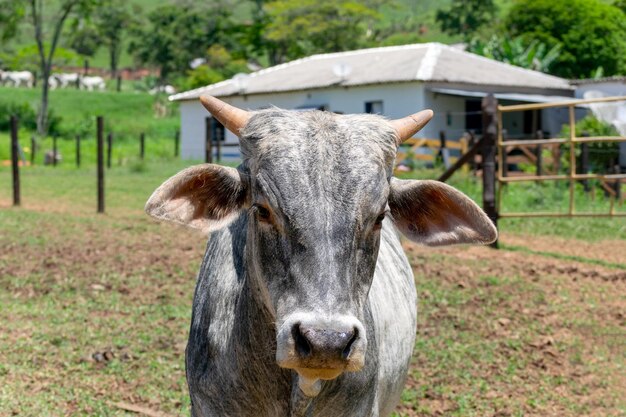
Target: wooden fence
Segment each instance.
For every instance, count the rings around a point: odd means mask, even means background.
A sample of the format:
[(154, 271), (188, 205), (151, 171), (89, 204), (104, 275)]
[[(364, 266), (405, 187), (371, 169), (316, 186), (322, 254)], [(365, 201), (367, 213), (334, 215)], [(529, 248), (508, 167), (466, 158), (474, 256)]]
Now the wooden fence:
[[(614, 173), (600, 174), (588, 173), (588, 156), (587, 144), (594, 143), (626, 142), (626, 136), (602, 136), (592, 137), (588, 135), (576, 136), (575, 107), (595, 103), (626, 101), (626, 97), (607, 97), (597, 99), (575, 100), (553, 103), (530, 104), (506, 106), (497, 106), (498, 158), (499, 162), (497, 179), (499, 184), (498, 191), (498, 217), (577, 217), (626, 216), (626, 213), (615, 213), (615, 200), (622, 204), (621, 187), (622, 181), (626, 180), (626, 174), (619, 173), (619, 168)], [(524, 181), (547, 181), (569, 181), (569, 209), (567, 213), (544, 212), (538, 213), (503, 213), (501, 207), (501, 192), (508, 183)], [(569, 138), (550, 138), (544, 139), (542, 134), (537, 138), (525, 140), (508, 140), (502, 122), (502, 113), (544, 109), (566, 107), (569, 115)], [(609, 213), (576, 212), (574, 198), (576, 182), (583, 182), (597, 179), (611, 197)], [(520, 149), (524, 158), (535, 163), (535, 174), (510, 175), (509, 166), (511, 149)], [(566, 174), (559, 173), (560, 150), (563, 145), (569, 152), (569, 164)], [(545, 172), (542, 157), (542, 147), (550, 147), (552, 151), (552, 172)], [(577, 145), (580, 145), (581, 157), (577, 158)]]
[(396, 161), (396, 169), (400, 170), (412, 168), (414, 161), (420, 161), (432, 166), (439, 162), (446, 168), (450, 167), (466, 153), (468, 149), (468, 145), (472, 140), (469, 133), (456, 140), (447, 140), (443, 131), (441, 131), (439, 139), (421, 138), (413, 138), (406, 140), (398, 150)]
[[(105, 213), (105, 191), (104, 186), (105, 166), (111, 169), (112, 152), (114, 145), (114, 136), (110, 131), (106, 137), (106, 147), (104, 135), (104, 120), (103, 116), (96, 116), (96, 155), (97, 177), (97, 213)], [(19, 143), (18, 130), (19, 119), (13, 114), (10, 118), (10, 136), (11, 160), (6, 165), (11, 165), (12, 173), (13, 206), (21, 206), (20, 173), (19, 167), (34, 165), (37, 146), (35, 139), (31, 136), (31, 152), (30, 161), (27, 161)], [(57, 147), (57, 136), (53, 136), (53, 150), (45, 154), (44, 163), (56, 166), (60, 159), (60, 154)], [(76, 168), (81, 167), (81, 138), (78, 134), (75, 138)], [(139, 156), (142, 162), (145, 158), (146, 148), (145, 149), (146, 139), (145, 133), (141, 132), (139, 136)], [(174, 135), (174, 146), (173, 153), (176, 158), (179, 154), (180, 133), (177, 129)], [(0, 161), (0, 165), (5, 165), (5, 161)], [(218, 146), (218, 161), (220, 156)]]

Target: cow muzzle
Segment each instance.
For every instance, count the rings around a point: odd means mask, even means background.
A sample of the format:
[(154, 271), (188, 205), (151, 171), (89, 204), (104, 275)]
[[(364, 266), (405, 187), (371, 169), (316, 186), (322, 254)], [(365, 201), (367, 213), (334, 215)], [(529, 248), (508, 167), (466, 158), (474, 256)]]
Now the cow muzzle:
[(366, 348), (367, 344), (365, 330), (360, 321), (351, 316), (341, 316), (322, 319), (306, 314), (299, 313), (291, 315), (281, 326), (277, 336), (277, 346), (276, 359), (279, 366), (283, 368), (293, 369), (299, 374), (299, 385), (305, 394), (311, 396), (316, 395), (320, 385), (317, 381), (335, 379), (345, 371), (359, 371), (364, 365)]

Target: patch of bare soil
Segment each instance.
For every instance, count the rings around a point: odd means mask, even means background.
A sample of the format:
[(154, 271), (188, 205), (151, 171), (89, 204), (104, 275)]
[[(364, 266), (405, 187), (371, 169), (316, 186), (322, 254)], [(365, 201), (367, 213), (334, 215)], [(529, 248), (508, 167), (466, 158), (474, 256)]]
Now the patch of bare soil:
[[(416, 400), (404, 400), (397, 412), (402, 416), (480, 415), (485, 416), (598, 416), (621, 415), (626, 407), (623, 394), (626, 383), (624, 344), (626, 337), (626, 270), (514, 251), (496, 250), (484, 247), (456, 247), (430, 250), (406, 241), (404, 246), (414, 268), (420, 301), (418, 345), (407, 387)], [(612, 262), (623, 262), (626, 246), (623, 240), (606, 245), (619, 249), (623, 255), (608, 253), (604, 245), (569, 240), (545, 238), (530, 241), (507, 236), (502, 241), (531, 248)], [(456, 362), (452, 359), (458, 350), (465, 356)], [(433, 354), (441, 349), (449, 354)]]
[(599, 242), (587, 242), (556, 237), (531, 236), (509, 235), (505, 235), (500, 239), (504, 244), (527, 247), (535, 251), (557, 253), (561, 255), (575, 256), (583, 258), (600, 260), (612, 263), (621, 264), (626, 264), (626, 240), (606, 240)]
[[(477, 247), (429, 249), (406, 242), (404, 247), (414, 268), (420, 301), (417, 346), (402, 405), (396, 411), (402, 416), (603, 416), (623, 414), (626, 382), (624, 347), (626, 320), (626, 271), (585, 262), (564, 260), (542, 255)], [(30, 240), (0, 239), (0, 289), (20, 302), (54, 293), (59, 286), (76, 290), (76, 298), (59, 307), (67, 310), (91, 294), (117, 294), (124, 304), (186, 306), (191, 302), (194, 278), (202, 258), (206, 237), (154, 222), (106, 218), (101, 222), (45, 222), (30, 235)], [(89, 323), (75, 322), (76, 328), (118, 327), (130, 336), (139, 330), (161, 329), (162, 333), (146, 346), (81, 346), (81, 354), (74, 358), (74, 345), (66, 349), (73, 355), (66, 359), (43, 354), (22, 358), (16, 351), (13, 357), (25, 362), (41, 360), (41, 372), (21, 373), (11, 370), (12, 385), (44, 399), (52, 386), (83, 390), (77, 399), (51, 408), (65, 415), (99, 414), (97, 407), (84, 398), (112, 399), (160, 410), (176, 410), (181, 402), (168, 402), (170, 394), (184, 392), (184, 371), (176, 365), (184, 353), (185, 323), (173, 313), (156, 311), (146, 320), (129, 320), (123, 311), (104, 309), (89, 312)], [(623, 264), (626, 245), (623, 241), (596, 244), (556, 238), (528, 238), (504, 236), (506, 244)], [(38, 336), (49, 324), (48, 316), (36, 321), (21, 315), (23, 323), (8, 330), (8, 323), (0, 323), (0, 343), (8, 346)], [(168, 364), (176, 377), (170, 380), (159, 374), (163, 386), (158, 393), (148, 389), (154, 384), (150, 363), (158, 363), (158, 369)], [(119, 374), (97, 371), (119, 362), (129, 369)], [(75, 344), (71, 331), (66, 338), (50, 334), (52, 344)]]
[[(69, 236), (64, 224), (47, 223), (37, 234), (31, 236), (32, 240), (46, 240), (44, 245), (36, 245), (6, 241), (0, 241), (0, 276), (18, 278), (38, 276), (46, 282), (39, 281), (31, 286), (20, 285), (19, 291), (35, 295), (48, 290), (52, 284), (73, 285), (87, 287), (95, 291), (110, 291), (111, 287), (107, 282), (107, 275), (113, 275), (122, 278), (133, 275), (156, 273), (160, 275), (189, 282), (195, 276), (202, 258), (206, 237), (196, 232), (182, 231), (174, 226), (162, 223), (155, 223), (147, 219), (137, 222), (141, 227), (137, 228), (130, 224), (118, 224), (112, 227), (107, 227), (97, 223), (86, 223)], [(122, 286), (116, 290), (127, 294), (131, 289)], [(140, 288), (136, 288), (138, 296), (147, 295)], [(9, 281), (1, 281), (0, 285), (9, 285)], [(117, 219), (107, 219), (113, 223)], [(181, 274), (181, 268), (187, 272)]]

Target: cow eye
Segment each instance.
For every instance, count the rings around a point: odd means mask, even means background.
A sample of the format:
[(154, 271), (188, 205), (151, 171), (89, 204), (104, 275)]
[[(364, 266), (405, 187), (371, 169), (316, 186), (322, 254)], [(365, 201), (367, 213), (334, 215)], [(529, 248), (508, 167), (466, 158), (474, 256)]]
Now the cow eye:
[(269, 221), (271, 216), (270, 212), (267, 208), (260, 205), (254, 205), (259, 220), (264, 221)]
[(386, 213), (382, 213), (376, 218), (375, 225), (376, 228), (380, 228), (385, 217)]

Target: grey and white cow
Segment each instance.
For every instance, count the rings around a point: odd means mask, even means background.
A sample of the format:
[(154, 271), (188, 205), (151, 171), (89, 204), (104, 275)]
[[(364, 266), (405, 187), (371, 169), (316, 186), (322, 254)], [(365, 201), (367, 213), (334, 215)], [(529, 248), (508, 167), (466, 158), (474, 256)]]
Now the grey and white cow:
[(208, 164), (191, 167), (172, 177), (154, 192), (145, 208), (154, 217), (211, 232), (196, 286), (186, 361), (193, 416), (265, 417), (288, 416), (319, 416), (338, 417), (389, 416), (403, 388), (414, 344), (416, 323), (416, 292), (412, 271), (400, 243), (398, 232), (417, 242), (432, 246), (462, 243), (490, 243), (497, 237), (493, 224), (475, 203), (454, 188), (435, 181), (399, 180), (391, 177), (398, 143), (414, 134), (433, 117), (429, 110), (393, 122), (376, 115), (340, 115), (321, 111), (297, 112), (274, 108), (253, 112), (242, 111), (210, 96), (200, 99), (212, 115), (240, 137), (243, 162), (237, 169)]

